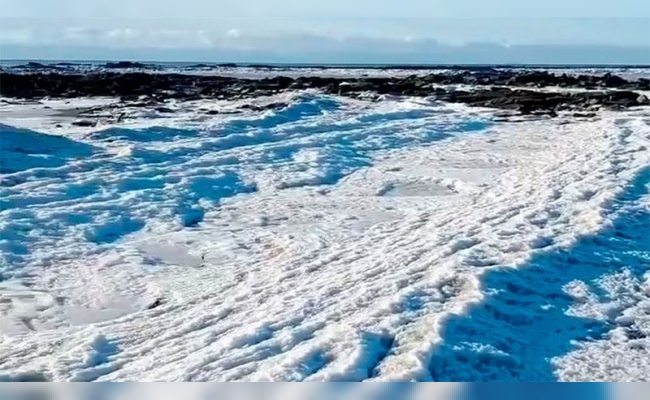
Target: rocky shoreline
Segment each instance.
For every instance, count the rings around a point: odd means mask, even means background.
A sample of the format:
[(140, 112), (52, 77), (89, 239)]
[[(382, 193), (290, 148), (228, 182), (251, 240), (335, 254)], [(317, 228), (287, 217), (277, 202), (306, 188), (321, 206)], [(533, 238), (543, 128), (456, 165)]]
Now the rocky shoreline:
[(273, 78), (253, 79), (223, 76), (170, 73), (136, 72), (119, 72), (65, 73), (36, 69), (30, 73), (0, 72), (0, 95), (7, 98), (35, 100), (46, 98), (69, 98), (101, 96), (117, 97), (131, 105), (162, 106), (167, 99), (174, 99), (183, 101), (205, 99), (245, 99), (291, 91), (313, 89), (326, 93), (359, 98), (376, 99), (381, 95), (414, 96), (452, 103), (461, 103), (473, 106), (515, 111), (521, 114), (555, 116), (560, 111), (570, 111), (578, 113), (591, 112), (601, 108), (617, 110), (650, 105), (650, 100), (640, 91), (650, 91), (650, 79), (627, 80), (611, 73), (599, 75), (571, 75), (540, 71), (501, 70), (486, 68), (396, 77), (293, 77), (278, 76)]

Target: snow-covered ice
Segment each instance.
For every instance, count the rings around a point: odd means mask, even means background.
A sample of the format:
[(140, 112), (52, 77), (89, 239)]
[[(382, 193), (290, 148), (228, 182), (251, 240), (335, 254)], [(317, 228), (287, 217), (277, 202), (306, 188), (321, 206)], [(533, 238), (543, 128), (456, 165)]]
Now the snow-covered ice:
[(122, 125), (72, 129), (63, 110), (72, 106), (54, 100), (39, 104), (0, 105), (0, 203), (0, 380), (454, 380), (647, 379), (650, 375), (647, 311), (650, 292), (646, 271), (650, 265), (650, 194), (650, 116), (647, 110), (600, 114), (594, 120), (546, 119), (499, 125), (484, 111), (403, 97), (366, 102), (304, 92), (257, 101), (281, 101), (290, 104), (281, 110), (207, 116), (193, 112), (193, 107), (235, 107), (227, 102), (180, 104), (172, 116), (144, 112)]

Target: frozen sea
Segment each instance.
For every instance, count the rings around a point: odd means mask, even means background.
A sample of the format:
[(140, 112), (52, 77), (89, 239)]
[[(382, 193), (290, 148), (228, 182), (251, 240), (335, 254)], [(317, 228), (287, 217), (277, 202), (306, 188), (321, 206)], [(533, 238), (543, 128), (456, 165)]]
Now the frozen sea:
[(560, 118), (498, 123), (489, 111), (405, 97), (386, 97), (374, 103), (305, 91), (255, 99), (260, 103), (287, 103), (282, 109), (227, 114), (248, 101), (198, 101), (167, 104), (175, 113), (134, 108), (125, 123), (84, 128), (70, 126), (72, 108), (110, 104), (116, 99), (45, 100), (40, 102), (4, 101), (0, 106), (0, 380), (126, 381), (333, 381), (648, 380), (650, 370), (650, 109), (600, 113), (593, 119)]

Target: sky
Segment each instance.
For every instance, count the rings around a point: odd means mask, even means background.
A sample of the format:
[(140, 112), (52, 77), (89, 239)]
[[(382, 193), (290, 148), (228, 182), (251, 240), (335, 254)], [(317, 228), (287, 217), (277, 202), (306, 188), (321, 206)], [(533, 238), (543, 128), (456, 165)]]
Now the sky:
[(297, 0), (0, 0), (0, 58), (67, 59), (146, 59), (166, 61), (309, 62), (352, 63), (377, 62), (400, 63), (495, 63), (520, 62), (553, 63), (592, 61), (596, 63), (627, 63), (650, 64), (650, 0)]

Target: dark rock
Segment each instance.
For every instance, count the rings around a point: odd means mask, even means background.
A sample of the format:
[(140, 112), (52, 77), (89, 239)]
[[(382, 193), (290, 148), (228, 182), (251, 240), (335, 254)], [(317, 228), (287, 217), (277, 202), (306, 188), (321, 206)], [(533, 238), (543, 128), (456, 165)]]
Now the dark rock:
[(240, 107), (240, 109), (246, 109), (256, 111), (272, 110), (284, 108), (288, 106), (286, 103), (276, 102), (265, 104), (263, 105), (245, 104)]
[(121, 96), (120, 97), (120, 101), (123, 102), (132, 102), (140, 100), (138, 95), (123, 95)]
[(19, 66), (19, 68), (36, 69), (48, 69), (51, 67), (37, 62), (28, 62), (28, 63), (22, 66)]
[(573, 113), (574, 118), (575, 117), (582, 118), (594, 118), (597, 114), (594, 112), (577, 112)]
[(269, 70), (280, 69), (277, 67), (272, 65), (262, 64), (251, 64), (250, 67), (253, 68), (261, 70)]
[(630, 327), (625, 330), (626, 337), (630, 340), (636, 340), (643, 339), (647, 338), (647, 335), (636, 327)]
[(630, 87), (630, 89), (645, 90), (650, 90), (650, 79), (644, 78), (639, 78), (636, 82), (636, 83), (635, 87)]
[(105, 68), (112, 69), (126, 69), (130, 68), (137, 69), (143, 69), (147, 67), (146, 65), (138, 62), (122, 61), (118, 61), (120, 62), (109, 62), (104, 65)]
[(71, 123), (73, 126), (82, 127), (95, 127), (97, 123), (96, 121), (84, 120), (76, 120), (78, 121), (74, 121)]
[(615, 88), (620, 87), (626, 84), (627, 82), (626, 80), (618, 76), (612, 75), (612, 74), (608, 72), (600, 78), (600, 80), (601, 86), (606, 87), (610, 87)]
[(151, 310), (156, 308), (163, 304), (163, 302), (161, 298), (157, 298), (156, 300), (146, 307), (147, 310)]
[(156, 107), (155, 110), (156, 111), (159, 113), (172, 113), (176, 112), (174, 110), (167, 107)]
[[(0, 72), (0, 96), (17, 99), (68, 98), (83, 96), (105, 96), (118, 97), (130, 106), (154, 107), (161, 113), (174, 112), (160, 104), (169, 98), (184, 101), (202, 99), (241, 99), (270, 95), (284, 91), (309, 88), (318, 89), (326, 93), (366, 99), (385, 95), (430, 96), (435, 100), (466, 104), (474, 106), (517, 111), (522, 114), (540, 114), (553, 116), (564, 110), (585, 111), (600, 107), (619, 109), (650, 104), (650, 100), (634, 91), (650, 86), (650, 80), (629, 81), (611, 74), (599, 76), (578, 76), (560, 75), (545, 71), (496, 70), (483, 67), (454, 70), (449, 73), (435, 73), (423, 76), (413, 75), (405, 77), (353, 77), (343, 78), (311, 76), (295, 78), (284, 76), (260, 79), (250, 79), (222, 76), (163, 73), (101, 71), (86, 74), (78, 73), (44, 72), (37, 68), (27, 73)], [(548, 86), (560, 86), (569, 88), (616, 87), (617, 91), (549, 92), (527, 89)], [(149, 68), (144, 64), (129, 62), (106, 63), (108, 68)], [(255, 110), (276, 109), (287, 105), (277, 104), (243, 107)], [(471, 89), (455, 90), (448, 85), (471, 85)]]

